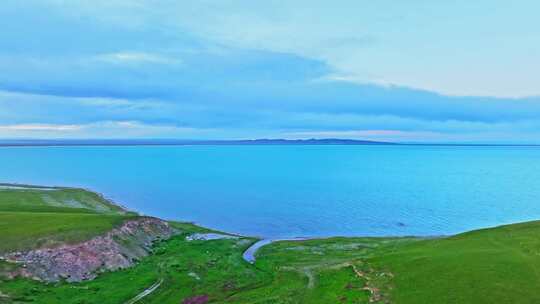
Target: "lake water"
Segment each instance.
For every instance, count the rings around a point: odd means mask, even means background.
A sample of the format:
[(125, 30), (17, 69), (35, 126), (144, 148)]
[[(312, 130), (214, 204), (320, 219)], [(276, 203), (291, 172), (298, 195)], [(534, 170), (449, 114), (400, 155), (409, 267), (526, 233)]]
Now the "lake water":
[(130, 208), (146, 214), (171, 219), (193, 221), (205, 226), (246, 235), (277, 238), (343, 235), (347, 236), (426, 235), (450, 234), (477, 228), (540, 218), (540, 147), (386, 146), (193, 146), (95, 147), (0, 147), (0, 181), (48, 185), (82, 186), (93, 189)]

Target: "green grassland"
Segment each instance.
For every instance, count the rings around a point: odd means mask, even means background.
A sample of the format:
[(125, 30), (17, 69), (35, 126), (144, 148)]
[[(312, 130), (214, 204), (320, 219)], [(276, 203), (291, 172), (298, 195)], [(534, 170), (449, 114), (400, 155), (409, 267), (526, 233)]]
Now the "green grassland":
[(76, 188), (68, 188), (56, 187), (48, 188), (25, 185), (10, 186), (9, 184), (0, 184), (0, 212), (10, 211), (23, 212), (21, 211), (38, 212), (63, 212), (119, 214), (126, 214), (125, 210), (96, 193), (82, 189)]
[(392, 283), (392, 299), (397, 303), (540, 303), (540, 294), (537, 289), (540, 284), (540, 222), (536, 221), (474, 231), (443, 239), (426, 240), (398, 246), (392, 250), (384, 250), (369, 260), (375, 269), (387, 269), (395, 274)]
[[(26, 279), (0, 280), (0, 303), (173, 303), (177, 304), (188, 303), (309, 303), (496, 303), (540, 303), (540, 222), (530, 222), (475, 231), (444, 238), (337, 238), (276, 242), (264, 247), (258, 252), (256, 264), (252, 265), (242, 260), (242, 252), (257, 240), (249, 238), (187, 241), (185, 236), (210, 230), (187, 223), (171, 223), (182, 233), (155, 245), (153, 253), (129, 269), (101, 274), (95, 280), (69, 284), (65, 282), (46, 284)], [(17, 221), (11, 218), (11, 227), (0, 222), (0, 246), (6, 250), (11, 246), (22, 246), (16, 236), (29, 240), (46, 236), (53, 237), (59, 242), (80, 240), (105, 230), (132, 215), (97, 211), (90, 208), (73, 208), (73, 204), (53, 208), (72, 208), (72, 212), (61, 211), (57, 212), (30, 212), (31, 206), (46, 205), (47, 201), (36, 199), (42, 191), (33, 189), (37, 194), (19, 193), (1, 194), (20, 190), (0, 190), (0, 204), (15, 206), (20, 202), (30, 206), (23, 212), (13, 210), (0, 212), (0, 216), (34, 216), (25, 225), (17, 226)], [(129, 301), (154, 284), (155, 291), (135, 302)], [(65, 193), (55, 196), (61, 201), (72, 198)], [(91, 225), (75, 217), (92, 217)], [(0, 268), (14, 266), (0, 261)], [(49, 226), (62, 227), (61, 231), (51, 230)], [(75, 195), (86, 195), (77, 190)], [(70, 239), (69, 234), (78, 236)], [(11, 235), (11, 242), (5, 235)]]
[(125, 211), (94, 192), (72, 188), (48, 188), (44, 189), (28, 186), (13, 188), (3, 185), (0, 189), (0, 253), (28, 249), (65, 243), (75, 243), (102, 234), (135, 215)]

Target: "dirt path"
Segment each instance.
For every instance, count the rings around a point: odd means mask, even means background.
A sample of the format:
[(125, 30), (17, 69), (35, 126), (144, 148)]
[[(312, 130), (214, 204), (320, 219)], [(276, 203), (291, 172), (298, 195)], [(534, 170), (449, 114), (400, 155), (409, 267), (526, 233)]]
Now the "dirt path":
[(245, 261), (251, 264), (254, 264), (256, 259), (256, 254), (258, 250), (264, 246), (265, 246), (274, 242), (283, 241), (300, 241), (307, 240), (310, 238), (306, 238), (298, 237), (296, 238), (292, 238), (270, 239), (262, 239), (258, 241), (253, 244), (247, 249), (245, 251), (242, 256)]
[(158, 288), (159, 288), (162, 283), (163, 283), (163, 279), (161, 279), (159, 280), (148, 288), (143, 291), (133, 298), (123, 304), (133, 304), (137, 302), (143, 298), (147, 296), (153, 292)]
[(313, 289), (316, 283), (315, 276), (310, 268), (304, 268), (304, 273), (308, 279), (307, 289)]
[(372, 303), (379, 302), (384, 299), (383, 298), (382, 294), (379, 288), (375, 287), (372, 282), (370, 277), (366, 275), (367, 274), (357, 269), (357, 267), (353, 264), (349, 265), (351, 266), (354, 272), (358, 278), (363, 279), (366, 281), (366, 285), (361, 289), (368, 291), (370, 294), (369, 302)]

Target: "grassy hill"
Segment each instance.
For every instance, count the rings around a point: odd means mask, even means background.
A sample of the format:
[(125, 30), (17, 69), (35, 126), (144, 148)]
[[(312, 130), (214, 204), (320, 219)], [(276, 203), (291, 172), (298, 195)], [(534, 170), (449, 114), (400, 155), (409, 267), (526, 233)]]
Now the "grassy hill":
[[(540, 303), (540, 294), (536, 291), (540, 283), (540, 222), (530, 222), (474, 231), (446, 238), (423, 239), (417, 238), (334, 238), (317, 240), (276, 242), (262, 248), (258, 253), (256, 263), (252, 265), (242, 260), (242, 252), (256, 240), (248, 238), (188, 241), (185, 236), (209, 230), (185, 223), (170, 223), (180, 230), (181, 234), (156, 245), (153, 254), (143, 259), (135, 266), (124, 270), (102, 274), (90, 282), (45, 284), (27, 279), (0, 279), (0, 303), (166, 303), (184, 304), (225, 303), (436, 303)], [(7, 227), (0, 218), (0, 246), (5, 250), (38, 246), (28, 240), (50, 238), (59, 243), (87, 238), (110, 228), (130, 215), (118, 210), (75, 206), (70, 200), (77, 197), (84, 206), (93, 206), (89, 201), (111, 204), (98, 195), (78, 189), (43, 190), (39, 189), (0, 189), (0, 215), (12, 223)], [(150, 287), (155, 287), (153, 292), (139, 300), (136, 296)], [(44, 199), (43, 194), (55, 198), (54, 207), (49, 198)], [(0, 262), (0, 268), (14, 266)], [(19, 205), (24, 207), (24, 211), (16, 210)], [(17, 220), (25, 219), (24, 225)]]
[(3, 184), (0, 187), (0, 254), (4, 252), (22, 250), (65, 243), (75, 243), (103, 233), (122, 223), (126, 219), (135, 216), (97, 194), (83, 189), (67, 188), (48, 188), (29, 186), (14, 186)]
[(48, 212), (93, 213), (120, 214), (126, 214), (125, 210), (98, 194), (84, 189), (75, 188), (53, 187), (43, 187), (27, 185), (13, 185), (0, 183), (0, 212), (10, 211), (15, 212), (21, 212), (25, 211), (34, 212)]
[(540, 303), (540, 294), (537, 289), (540, 284), (540, 222), (536, 221), (474, 231), (443, 239), (426, 240), (402, 245), (390, 250), (384, 250), (369, 260), (374, 268), (391, 270), (395, 275), (392, 281), (392, 299), (397, 303), (447, 303)]

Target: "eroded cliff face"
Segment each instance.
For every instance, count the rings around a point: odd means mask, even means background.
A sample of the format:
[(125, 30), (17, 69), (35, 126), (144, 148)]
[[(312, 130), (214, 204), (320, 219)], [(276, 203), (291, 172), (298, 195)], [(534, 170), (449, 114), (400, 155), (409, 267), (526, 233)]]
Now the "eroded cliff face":
[(21, 276), (47, 282), (54, 282), (64, 279), (69, 282), (76, 282), (95, 278), (100, 272), (117, 270), (132, 266), (135, 262), (151, 253), (151, 249), (154, 242), (167, 239), (178, 232), (166, 222), (156, 218), (145, 217), (126, 221), (123, 225), (110, 231), (103, 236), (99, 236), (82, 243), (51, 248), (44, 248), (22, 252), (9, 253), (3, 257), (6, 261), (21, 265), (9, 275), (12, 276)]

